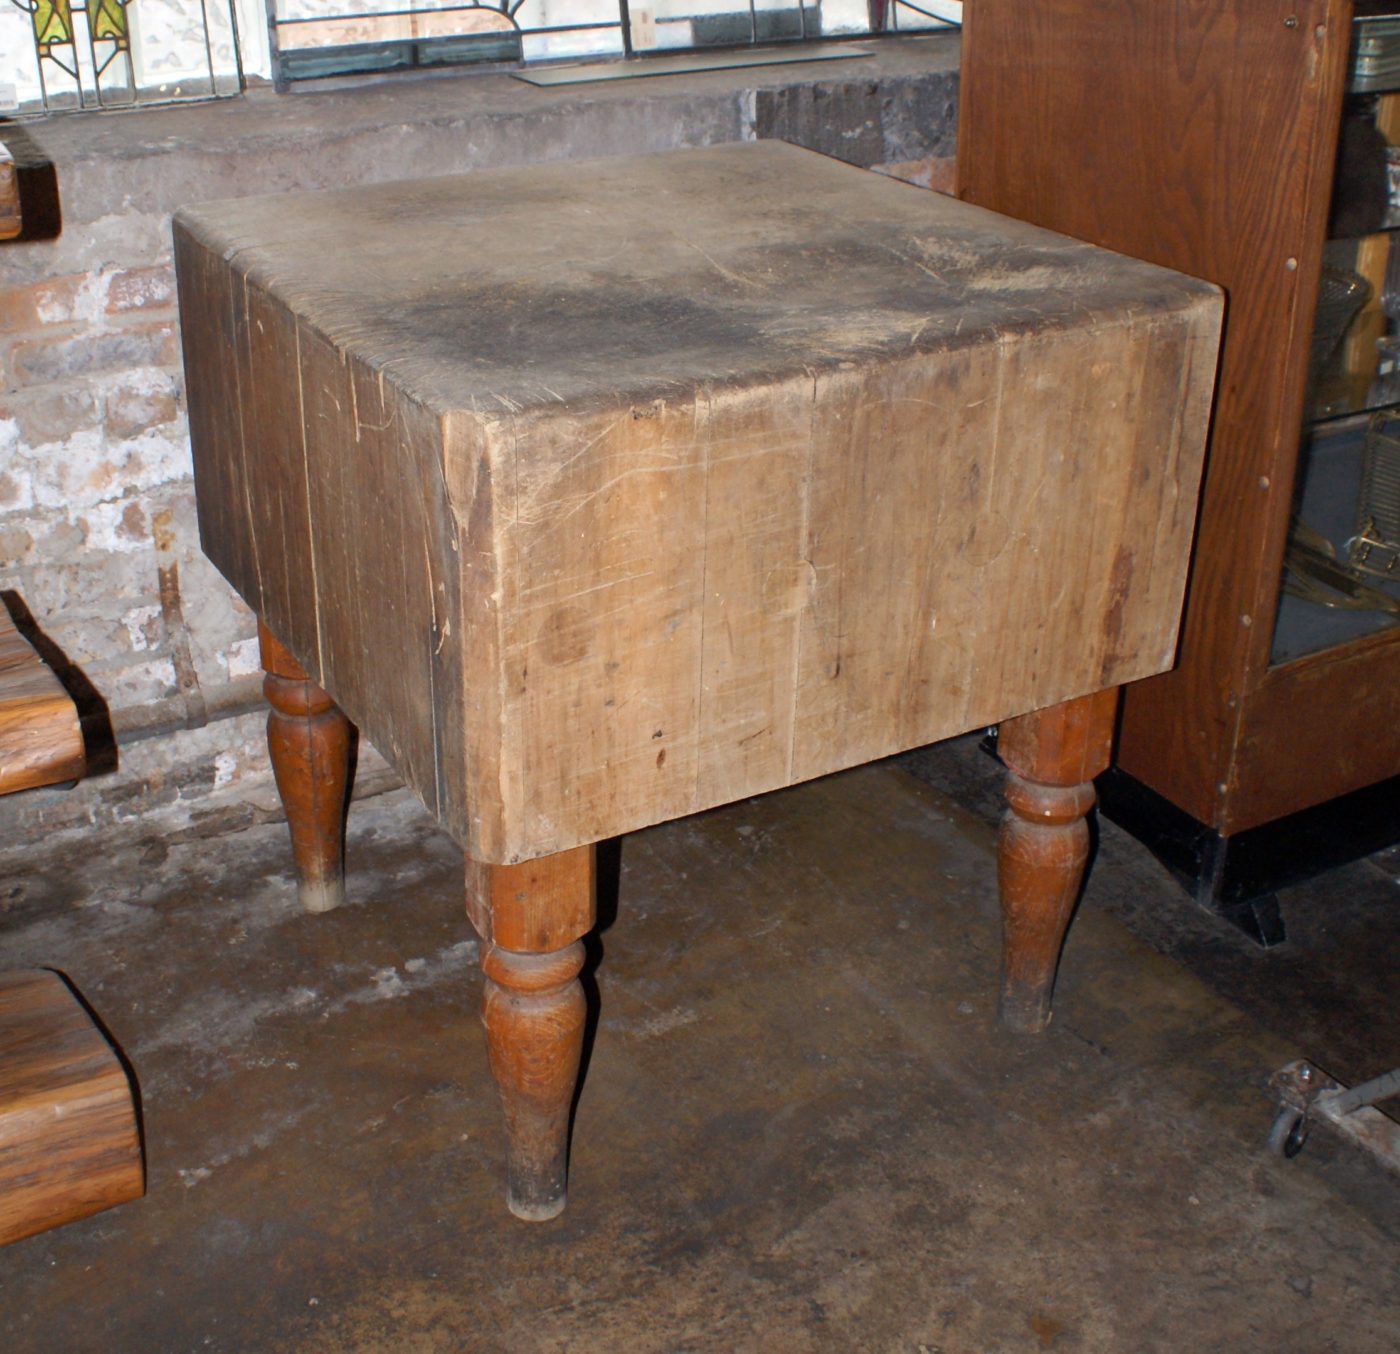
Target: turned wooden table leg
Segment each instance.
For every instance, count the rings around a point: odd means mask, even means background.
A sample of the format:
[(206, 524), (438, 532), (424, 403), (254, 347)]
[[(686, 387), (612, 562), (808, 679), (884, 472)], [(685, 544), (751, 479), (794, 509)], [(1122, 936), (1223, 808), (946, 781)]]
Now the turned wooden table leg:
[(271, 707), (268, 719), (268, 744), (275, 778), (290, 827), (301, 905), (309, 912), (325, 912), (344, 902), (343, 856), (345, 811), (349, 789), (351, 724), (342, 712), (265, 626), (259, 623), (259, 641), (264, 677), (264, 693)]
[(1000, 831), (998, 857), (1003, 927), (1003, 963), (1000, 1011), (1003, 1024), (1020, 1031), (1039, 1032), (1049, 1023), (1055, 975), (1068, 924), (1081, 888), (1090, 842), (1086, 816), (1096, 803), (1093, 779), (1109, 765), (1118, 694), (1114, 688), (1005, 722), (999, 729), (998, 751), (1007, 768), (1005, 795), (1008, 807)]
[(578, 976), (585, 958), (581, 939), (594, 925), (596, 876), (595, 847), (585, 846), (519, 865), (491, 866), (467, 860), (468, 913), (484, 941), (482, 965), (486, 978), (483, 1010), (492, 1072), (500, 1091), (508, 1134), (508, 1207), (525, 1221), (544, 1221), (558, 1216), (565, 1206), (570, 1118), (581, 1058), (587, 1006)]

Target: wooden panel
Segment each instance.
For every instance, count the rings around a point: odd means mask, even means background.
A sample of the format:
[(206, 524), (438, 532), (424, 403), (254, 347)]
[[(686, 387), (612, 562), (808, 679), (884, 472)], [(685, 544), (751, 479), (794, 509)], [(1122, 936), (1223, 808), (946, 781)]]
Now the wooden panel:
[(1315, 0), (1281, 9), (1270, 0), (1220, 0), (1192, 5), (1126, 0), (1110, 5), (1088, 0), (980, 0), (968, 6), (963, 45), (958, 188), (964, 199), (1217, 282), (1228, 292), (1228, 316), (1211, 450), (1178, 669), (1126, 693), (1119, 756), (1121, 766), (1202, 821), (1219, 825), (1227, 811), (1226, 776), (1238, 735), (1239, 705), (1266, 668), (1289, 508), (1349, 29), (1349, 6)]
[[(292, 634), (303, 618), (314, 628), (317, 617), (304, 444), (299, 353), (295, 323), (261, 291), (236, 278), (231, 299), (231, 317), (242, 444), (235, 462), (244, 467), (242, 489), (247, 520), (246, 531), (257, 579), (260, 619), (279, 637)], [(256, 467), (256, 480), (247, 477), (249, 466)]]
[(1242, 732), (1232, 773), (1235, 783), (1222, 833), (1232, 835), (1394, 777), (1400, 769), (1400, 723), (1396, 719), (1396, 694), (1400, 689), (1400, 649), (1393, 629), (1341, 649), (1321, 653), (1270, 671), (1252, 695), (1242, 722)]
[(434, 665), (445, 669), (443, 679), (434, 682), (439, 746), (450, 754), (454, 726), (461, 751), (461, 784), (454, 785), (444, 777), (439, 801), (446, 807), (439, 819), (477, 861), (501, 860), (498, 844), (505, 834), (500, 808), (507, 796), (502, 747), (505, 731), (503, 705), (507, 666), (503, 657), (503, 587), (497, 482), (504, 480), (515, 458), (501, 455), (494, 446), (501, 430), (478, 416), (458, 413), (443, 417), (444, 461), (439, 473), (447, 503), (440, 508), (449, 518), (438, 545), (453, 562), (448, 572), (449, 595), (456, 590), (456, 603), (448, 609), (444, 630), (451, 626), (448, 642), (435, 645)]
[(6, 608), (0, 603), (0, 794), (70, 781), (82, 776), (85, 766), (84, 745), (77, 710), (64, 687), (17, 630)]
[(698, 703), (696, 714), (696, 763), (692, 803), (726, 803), (751, 793), (749, 786), (790, 783), (799, 712), (796, 669), (802, 626), (814, 575), (809, 533), (816, 442), (813, 381), (804, 378), (758, 390), (710, 391), (702, 402), (696, 431), (705, 448), (702, 570), (700, 576)]
[(470, 646), (460, 627), (458, 535), (441, 478), (441, 421), (408, 399), (393, 386), (301, 325), (297, 341), (302, 382), (303, 424), (312, 533), (309, 582), (315, 581), (315, 654), (308, 640), (308, 669), (445, 824), (465, 817), (460, 662)]
[(515, 499), (506, 497), (502, 524), (503, 691), (501, 800), (507, 855), (539, 855), (524, 845), (579, 828), (585, 841), (614, 835), (638, 798), (655, 807), (655, 822), (689, 813), (699, 769), (697, 728), (701, 699), (708, 440), (699, 426), (694, 402), (649, 402), (637, 411), (610, 412), (587, 419), (552, 418), (542, 426), (517, 429)]
[[(205, 206), (180, 216), (181, 240), (238, 277), (262, 323), (295, 315), (297, 371), (288, 372), (282, 341), (247, 337), (248, 387), (298, 380), (313, 565), (281, 638), (480, 861), (502, 864), (546, 855), (1159, 670), (1171, 658), (1219, 317), (1213, 289), (782, 145), (764, 144), (286, 198)], [(196, 473), (200, 501), (273, 488), (268, 506), (210, 510), (212, 555), (239, 589), (273, 607), (294, 578), (297, 529), (278, 488), (295, 458), (245, 414), (238, 437), (246, 472)], [(203, 437), (217, 385), (218, 327), (196, 323), (189, 399)], [(342, 248), (324, 248), (327, 213), (336, 215)], [(266, 541), (285, 554), (277, 570), (260, 559)]]
[(174, 243), (181, 334), (201, 548), (259, 616), (265, 609), (254, 537), (249, 516), (249, 496), (244, 461), (243, 414), (238, 357), (241, 348), (239, 315), (243, 307), (244, 281), (217, 256), (200, 247), (177, 228)]
[(117, 1055), (57, 973), (37, 970), (0, 974), (0, 1244), (5, 1244), (139, 1197), (144, 1189), (143, 1167), (131, 1088)]
[(440, 421), (296, 321), (287, 310), (176, 230), (192, 440), (195, 444), (202, 548), (313, 678), (329, 692), (445, 824), (456, 831), (466, 816), (461, 668), (460, 619), (457, 530), (442, 482)]
[(1192, 519), (1190, 485), (1195, 483), (1214, 344), (1205, 339), (1194, 366), (1184, 331), (1167, 327), (1056, 337), (958, 353), (943, 371), (909, 363), (830, 395), (820, 421), (835, 435), (816, 437), (808, 551), (815, 587), (804, 616), (795, 779), (812, 776), (1111, 685), (1171, 662)]
[[(996, 346), (964, 349), (930, 370), (925, 364), (903, 364), (874, 382), (847, 372), (824, 378), (818, 387), (807, 555), (812, 567), (810, 607), (804, 610), (797, 682), (806, 716), (793, 770), (798, 779), (829, 771), (850, 748), (868, 744), (887, 722), (909, 743), (919, 741), (915, 729), (941, 717), (965, 729), (977, 722), (972, 711), (984, 696), (998, 698), (990, 683), (978, 683), (976, 668), (982, 652), (980, 608), (1000, 605), (996, 589), (1007, 581), (996, 565), (1005, 554), (1013, 524), (995, 509), (998, 416), (1003, 408), (1004, 356)], [(901, 654), (886, 654), (885, 635), (899, 635)]]
[(504, 849), (529, 857), (569, 832), (596, 839), (890, 754), (1163, 668), (1174, 650), (1210, 383), (1214, 333), (1167, 316), (1160, 323), (1035, 337), (766, 387), (724, 400), (712, 392), (698, 411), (669, 405), (589, 424), (552, 420), (552, 434), (589, 454), (566, 456), (542, 431), (517, 432), (519, 500), (505, 536)]

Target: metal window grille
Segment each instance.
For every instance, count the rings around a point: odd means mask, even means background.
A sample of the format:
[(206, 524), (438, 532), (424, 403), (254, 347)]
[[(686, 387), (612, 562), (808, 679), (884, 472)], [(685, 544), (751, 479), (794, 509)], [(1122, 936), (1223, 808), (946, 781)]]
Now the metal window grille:
[[(914, 31), (940, 27), (961, 8), (951, 0), (0, 0), (0, 114), (110, 108), (229, 95), (242, 90), (245, 60), (266, 71), (263, 38), (271, 45), (271, 74), (280, 89), (296, 79), (452, 64), (518, 64), (562, 59), (640, 56), (713, 48), (736, 48)], [(245, 20), (240, 56), (239, 7)]]
[(273, 77), (279, 89), (298, 79), (436, 65), (527, 62), (566, 58), (624, 56), (928, 30), (946, 25), (947, 0), (430, 0), (402, 5), (383, 0), (267, 0)]
[(0, 0), (0, 51), (6, 59), (0, 74), (0, 108), (23, 113), (119, 107), (213, 97), (237, 92), (243, 88), (235, 0)]

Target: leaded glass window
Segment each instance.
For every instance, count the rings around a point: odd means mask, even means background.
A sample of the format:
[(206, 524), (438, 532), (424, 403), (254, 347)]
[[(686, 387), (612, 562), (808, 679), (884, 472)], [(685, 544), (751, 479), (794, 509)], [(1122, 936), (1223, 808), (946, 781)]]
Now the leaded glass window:
[(207, 97), (236, 92), (242, 87), (237, 15), (232, 0), (0, 0), (0, 108), (24, 112), (109, 107)]

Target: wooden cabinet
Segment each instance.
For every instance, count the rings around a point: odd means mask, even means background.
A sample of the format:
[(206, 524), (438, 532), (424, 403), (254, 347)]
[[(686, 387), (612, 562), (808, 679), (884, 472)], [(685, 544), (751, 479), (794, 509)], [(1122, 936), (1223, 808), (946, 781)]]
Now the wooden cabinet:
[[(1334, 445), (1309, 433), (1318, 398), (1312, 338), (1320, 283), (1337, 250), (1328, 244), (1329, 213), (1355, 17), (1351, 0), (969, 0), (964, 26), (957, 192), (965, 200), (1221, 284), (1229, 298), (1214, 420), (1178, 666), (1126, 691), (1114, 771), (1103, 787), (1105, 809), (1146, 841), (1207, 902), (1268, 942), (1282, 937), (1272, 888), (1400, 837), (1400, 625), (1388, 614), (1310, 640), (1289, 629), (1309, 601), (1282, 593), (1285, 554), (1303, 490), (1316, 485)], [(1356, 246), (1351, 263), (1375, 274), (1388, 242)], [(1374, 312), (1347, 351), (1374, 354)], [(1330, 434), (1361, 426), (1331, 410)]]

